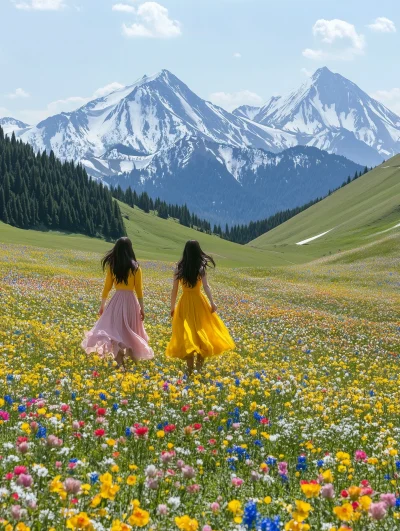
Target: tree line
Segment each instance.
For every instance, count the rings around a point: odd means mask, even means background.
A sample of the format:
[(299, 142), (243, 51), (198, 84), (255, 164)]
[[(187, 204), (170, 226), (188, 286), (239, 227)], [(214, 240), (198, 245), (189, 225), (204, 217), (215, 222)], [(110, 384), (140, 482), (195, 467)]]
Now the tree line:
[(0, 220), (13, 226), (26, 229), (31, 228), (58, 230), (84, 234), (94, 237), (104, 237), (108, 239), (115, 239), (126, 234), (125, 228), (118, 203), (114, 200), (108, 188), (88, 177), (86, 170), (80, 165), (73, 162), (60, 162), (51, 151), (49, 155), (44, 151), (36, 154), (31, 146), (16, 139), (14, 132), (11, 137), (6, 136), (0, 126)]
[[(159, 217), (164, 219), (173, 218), (183, 225), (209, 234), (213, 234), (217, 235), (223, 239), (244, 245), (276, 227), (325, 198), (321, 197), (311, 201), (304, 205), (278, 212), (264, 219), (247, 224), (239, 225), (234, 225), (230, 228), (227, 224), (223, 230), (221, 225), (216, 225), (212, 228), (209, 222), (190, 212), (186, 204), (182, 206), (169, 204), (159, 198), (153, 200), (145, 191), (139, 194), (129, 186), (125, 191), (119, 186), (115, 188), (111, 188), (111, 192), (114, 197), (134, 208), (135, 206), (147, 213), (154, 211)], [(336, 190), (345, 186), (365, 174), (370, 170), (366, 166), (363, 172), (355, 172), (353, 177), (349, 176), (342, 184), (342, 185), (334, 190), (329, 190), (328, 195), (330, 195)]]

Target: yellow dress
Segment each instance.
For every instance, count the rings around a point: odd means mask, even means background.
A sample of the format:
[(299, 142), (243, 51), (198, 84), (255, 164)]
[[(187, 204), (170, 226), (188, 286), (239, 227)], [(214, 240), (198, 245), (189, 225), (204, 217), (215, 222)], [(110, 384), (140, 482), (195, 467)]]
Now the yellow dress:
[(223, 322), (215, 312), (211, 313), (210, 305), (201, 291), (202, 280), (200, 278), (194, 288), (186, 286), (182, 281), (180, 283), (183, 290), (183, 293), (175, 309), (172, 324), (172, 336), (166, 350), (166, 356), (173, 358), (178, 358), (183, 359), (194, 353), (200, 354), (205, 358), (219, 355), (226, 351), (231, 350), (235, 348), (235, 344)]

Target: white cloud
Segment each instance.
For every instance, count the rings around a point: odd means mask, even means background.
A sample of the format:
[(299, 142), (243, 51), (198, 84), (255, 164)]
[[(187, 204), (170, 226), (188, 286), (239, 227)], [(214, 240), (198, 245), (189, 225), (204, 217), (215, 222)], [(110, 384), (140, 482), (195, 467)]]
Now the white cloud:
[(29, 98), (30, 96), (30, 94), (23, 89), (21, 88), (17, 88), (13, 93), (9, 93), (6, 97), (10, 99), (14, 99)]
[[(366, 44), (364, 36), (358, 33), (354, 25), (346, 21), (338, 19), (327, 20), (325, 19), (318, 19), (314, 25), (312, 30), (315, 37), (322, 41), (320, 42), (330, 47), (315, 49), (307, 48), (302, 52), (303, 56), (309, 59), (316, 60), (334, 59), (339, 60), (352, 60), (358, 55), (364, 54)], [(342, 47), (338, 46), (342, 43)]]
[(28, 0), (22, 1), (16, 0), (12, 0), (16, 8), (22, 10), (27, 10), (50, 11), (57, 11), (62, 9), (66, 6), (63, 0)]
[(138, 20), (129, 26), (123, 23), (123, 33), (128, 37), (164, 38), (173, 38), (181, 35), (181, 25), (179, 21), (171, 19), (169, 16), (168, 9), (156, 2), (150, 1), (142, 4), (137, 8), (136, 17)]
[(224, 108), (229, 111), (232, 111), (236, 108), (242, 105), (260, 106), (264, 103), (264, 99), (257, 94), (248, 90), (242, 90), (244, 91), (233, 92), (235, 93), (218, 92), (212, 93), (209, 98), (214, 103)]
[(28, 123), (36, 124), (48, 117), (63, 112), (71, 112), (91, 101), (91, 100), (103, 97), (123, 87), (123, 85), (117, 82), (113, 82), (96, 90), (90, 97), (74, 96), (63, 99), (56, 100), (48, 104), (45, 109), (37, 110), (28, 110), (30, 109), (21, 110), (18, 114), (20, 118)]
[(113, 82), (109, 84), (96, 90), (93, 95), (93, 98), (100, 98), (105, 96), (111, 93), (124, 87), (125, 86), (117, 82)]
[(242, 58), (242, 54), (238, 52), (235, 52), (233, 55), (234, 58), (238, 59)]
[(400, 88), (395, 88), (388, 90), (378, 90), (371, 96), (376, 99), (392, 110), (394, 112), (400, 116)]
[(117, 3), (119, 4), (115, 4), (112, 6), (112, 10), (115, 11), (131, 13), (135, 13), (136, 11), (135, 7), (127, 4)]
[(389, 19), (385, 17), (377, 17), (373, 23), (368, 25), (368, 26), (372, 31), (382, 33), (395, 33), (396, 31), (396, 27), (394, 22)]
[(312, 76), (312, 72), (305, 68), (301, 68), (301, 72), (307, 77), (311, 77)]
[(8, 109), (4, 107), (0, 107), (0, 117), (3, 117), (8, 116), (9, 111), (8, 110)]

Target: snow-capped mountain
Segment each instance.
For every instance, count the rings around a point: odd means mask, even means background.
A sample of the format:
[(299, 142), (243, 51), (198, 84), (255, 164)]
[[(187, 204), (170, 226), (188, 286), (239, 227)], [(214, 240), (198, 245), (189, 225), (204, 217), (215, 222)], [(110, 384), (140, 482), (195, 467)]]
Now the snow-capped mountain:
[(130, 173), (108, 177), (106, 181), (115, 186), (119, 185), (124, 189), (130, 186), (137, 191), (147, 191), (152, 197), (160, 197), (171, 203), (187, 203), (190, 209), (214, 223), (246, 223), (253, 220), (261, 219), (280, 210), (302, 205), (313, 199), (326, 195), (330, 189), (338, 188), (348, 176), (364, 168), (342, 157), (330, 154), (315, 148), (299, 146), (285, 150), (277, 154), (258, 149), (236, 147), (193, 136), (179, 140), (172, 148), (165, 148), (151, 156), (143, 157), (139, 167), (135, 167)]
[(259, 112), (261, 108), (259, 107), (252, 106), (248, 105), (244, 105), (235, 109), (235, 110), (231, 113), (238, 117), (247, 119), (254, 120), (255, 117)]
[(130, 155), (145, 156), (173, 146), (177, 141), (188, 136), (194, 135), (217, 142), (239, 147), (248, 146), (276, 151), (281, 150), (296, 144), (295, 135), (242, 119), (209, 102), (200, 98), (175, 76), (167, 70), (163, 70), (157, 75), (143, 78), (134, 84), (88, 103), (74, 112), (57, 114), (41, 122), (35, 127), (22, 135), (23, 140), (28, 142), (38, 150), (53, 150), (59, 158), (91, 162), (91, 157), (104, 157), (104, 153), (119, 151), (119, 146), (123, 147), (123, 157), (128, 150)]
[(11, 132), (20, 133), (26, 130), (31, 127), (27, 124), (21, 121), (11, 117), (3, 117), (5, 118), (0, 118), (0, 125), (6, 135), (10, 135), (13, 133)]
[(259, 112), (254, 118), (256, 122), (295, 134), (299, 144), (318, 147), (332, 153), (341, 154), (361, 164), (374, 165), (400, 151), (400, 117), (372, 98), (352, 82), (325, 67), (318, 69), (300, 88), (281, 98), (272, 98)]

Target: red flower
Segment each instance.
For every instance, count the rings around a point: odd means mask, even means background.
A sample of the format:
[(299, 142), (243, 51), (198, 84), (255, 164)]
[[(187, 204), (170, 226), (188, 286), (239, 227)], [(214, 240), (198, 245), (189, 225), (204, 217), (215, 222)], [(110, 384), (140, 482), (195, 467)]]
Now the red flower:
[(342, 490), (341, 492), (341, 496), (344, 498), (347, 498), (349, 495), (347, 491), (346, 490)]
[(264, 417), (260, 420), (261, 425), (262, 424), (269, 424), (269, 419), (268, 419)]
[(182, 412), (186, 412), (190, 409), (190, 405), (186, 405), (181, 408)]
[(95, 429), (94, 435), (97, 437), (103, 437), (105, 434), (105, 430), (103, 429), (97, 429), (96, 431)]
[[(140, 437), (144, 437), (148, 434), (148, 430), (149, 431), (147, 427), (143, 427), (139, 426), (140, 427), (136, 427), (134, 431), (136, 435), (136, 436)], [(164, 429), (165, 431), (165, 428)]]
[(97, 371), (93, 371), (92, 374), (93, 378), (99, 377), (100, 375)]
[(70, 406), (66, 404), (62, 404), (61, 406), (61, 410), (64, 412), (65, 412), (69, 411), (70, 407)]
[(197, 451), (200, 452), (204, 452), (205, 450), (204, 446), (201, 446), (201, 445), (197, 447)]
[(202, 428), (202, 424), (198, 423), (194, 423), (196, 424), (193, 424), (193, 429), (196, 430), (200, 430)]
[(214, 445), (218, 442), (214, 439), (211, 439), (207, 442), (212, 446)]
[(104, 416), (106, 413), (106, 408), (100, 407), (99, 407), (96, 412), (98, 416)]
[(10, 472), (11, 473), (7, 473), (5, 476), (6, 481), (7, 480), (11, 480), (14, 476), (14, 474)]
[(19, 498), (19, 495), (16, 493), (14, 493), (10, 496), (16, 500), (20, 499)]
[(77, 498), (73, 498), (72, 500), (71, 498), (71, 503), (76, 504), (78, 503), (78, 499)]
[(167, 424), (169, 425), (164, 426), (164, 432), (169, 433), (175, 431), (176, 427), (176, 426), (172, 424)]

